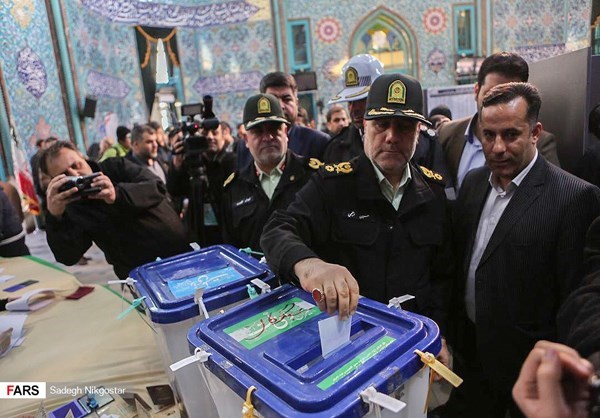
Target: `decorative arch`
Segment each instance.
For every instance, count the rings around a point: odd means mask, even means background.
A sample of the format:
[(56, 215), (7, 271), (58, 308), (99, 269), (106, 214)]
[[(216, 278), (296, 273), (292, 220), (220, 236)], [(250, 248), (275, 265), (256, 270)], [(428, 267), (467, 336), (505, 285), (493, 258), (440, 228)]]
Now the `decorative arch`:
[(385, 7), (379, 7), (369, 14), (360, 22), (351, 35), (349, 57), (362, 53), (368, 53), (378, 58), (384, 64), (385, 73), (399, 72), (418, 77), (418, 54), (416, 37), (412, 28), (402, 17)]

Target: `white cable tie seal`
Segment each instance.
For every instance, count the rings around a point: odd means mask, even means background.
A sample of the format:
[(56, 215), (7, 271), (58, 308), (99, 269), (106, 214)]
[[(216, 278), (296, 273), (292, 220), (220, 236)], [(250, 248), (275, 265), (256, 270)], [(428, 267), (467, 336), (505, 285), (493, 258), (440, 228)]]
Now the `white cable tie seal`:
[(388, 304), (388, 308), (390, 308), (394, 307), (398, 309), (402, 309), (401, 304), (407, 301), (415, 298), (415, 296), (409, 294), (405, 294), (405, 295), (397, 297), (390, 299)]
[(205, 305), (204, 305), (202, 297), (203, 297), (204, 288), (200, 288), (196, 290), (194, 297), (194, 302), (199, 305), (200, 310), (203, 314), (205, 319), (209, 319), (209, 315)]
[(196, 242), (192, 242), (188, 244), (192, 247), (193, 251), (197, 251), (201, 249), (201, 246)]
[(397, 413), (404, 409), (407, 405), (407, 404), (388, 395), (378, 392), (372, 385), (360, 393), (363, 402), (381, 407), (394, 413)]
[(271, 292), (271, 288), (270, 285), (260, 279), (256, 278), (251, 280), (252, 285), (253, 284), (261, 290), (261, 295), (266, 294)]
[(266, 264), (267, 264), (267, 261), (265, 256), (263, 256), (259, 261), (259, 263)]
[(124, 284), (128, 285), (132, 285), (138, 281), (130, 277), (128, 277), (124, 280), (110, 280), (106, 283), (109, 284), (119, 284), (123, 285)]
[(186, 366), (194, 363), (199, 362), (203, 363), (207, 361), (211, 354), (211, 353), (207, 352), (204, 350), (197, 347), (195, 350), (193, 355), (185, 358), (175, 363), (170, 365), (169, 368), (174, 372)]

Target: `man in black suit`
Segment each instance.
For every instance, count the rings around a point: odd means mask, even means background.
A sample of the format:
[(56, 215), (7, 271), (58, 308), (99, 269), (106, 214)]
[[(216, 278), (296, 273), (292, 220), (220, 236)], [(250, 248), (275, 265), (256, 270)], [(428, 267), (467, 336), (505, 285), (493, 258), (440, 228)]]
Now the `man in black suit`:
[(535, 147), (543, 128), (537, 118), (542, 101), (536, 88), (528, 83), (507, 83), (495, 87), (484, 97), (479, 115), (486, 166), (473, 170), (466, 176), (457, 200), (454, 227), (456, 232), (459, 268), (456, 304), (458, 317), (453, 323), (457, 328), (452, 341), (457, 355), (457, 371), (466, 381), (452, 396), (446, 409), (459, 411), (457, 416), (504, 417), (507, 409), (516, 417), (520, 414), (510, 398), (510, 391), (517, 378), (520, 366), (538, 339), (557, 341), (556, 316), (561, 303), (581, 283), (585, 233), (594, 218), (600, 214), (600, 190), (548, 163)]
[[(529, 68), (527, 62), (517, 54), (504, 52), (491, 55), (483, 61), (478, 74), (478, 80), (475, 86), (475, 97), (478, 113), (472, 116), (444, 123), (439, 127), (438, 136), (443, 148), (451, 180), (458, 192), (466, 174), (471, 170), (483, 166), (485, 162), (481, 143), (483, 139), (478, 121), (478, 115), (481, 110), (481, 103), (486, 93), (495, 86), (503, 83), (514, 82), (527, 82), (529, 77)], [(539, 151), (548, 161), (560, 167), (556, 149), (556, 139), (554, 135), (543, 130), (536, 144)]]

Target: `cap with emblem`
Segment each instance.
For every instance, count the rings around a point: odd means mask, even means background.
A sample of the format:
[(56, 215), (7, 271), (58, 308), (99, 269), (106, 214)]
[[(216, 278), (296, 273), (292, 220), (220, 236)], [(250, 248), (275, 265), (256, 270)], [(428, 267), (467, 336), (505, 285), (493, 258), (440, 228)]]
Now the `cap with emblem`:
[(248, 99), (245, 105), (243, 115), (243, 122), (247, 130), (259, 124), (266, 122), (281, 122), (289, 125), (289, 123), (285, 117), (278, 99), (274, 96), (270, 94), (257, 94)]
[(412, 77), (402, 74), (386, 74), (379, 77), (374, 81), (367, 98), (365, 115), (363, 119), (368, 120), (385, 117), (395, 116), (416, 119), (429, 125), (431, 124), (423, 115), (423, 94), (421, 86), (418, 80)]
[(342, 71), (344, 78), (344, 89), (335, 95), (327, 104), (332, 104), (342, 102), (348, 102), (360, 100), (366, 98), (370, 87), (374, 80), (384, 72), (382, 63), (374, 57), (368, 54), (360, 54), (353, 57), (343, 66)]

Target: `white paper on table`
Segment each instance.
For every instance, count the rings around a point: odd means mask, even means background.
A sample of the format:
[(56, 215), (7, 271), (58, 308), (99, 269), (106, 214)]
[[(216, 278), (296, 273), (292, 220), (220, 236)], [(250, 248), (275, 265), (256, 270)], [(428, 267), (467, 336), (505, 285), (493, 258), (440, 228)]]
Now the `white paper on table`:
[(1, 357), (5, 355), (14, 347), (18, 346), (22, 343), (24, 339), (23, 334), (23, 330), (24, 324), (27, 318), (27, 314), (6, 314), (4, 315), (0, 315), (0, 333), (10, 328), (13, 329), (11, 337), (11, 343), (9, 348)]
[(346, 344), (350, 341), (351, 320), (351, 316), (345, 320), (340, 320), (338, 315), (336, 315), (318, 322), (322, 353), (323, 358), (325, 358), (334, 351)]
[[(6, 282), (15, 278), (17, 276), (11, 275), (0, 275), (0, 283), (2, 283)], [(0, 271), (1, 273), (1, 269)]]

